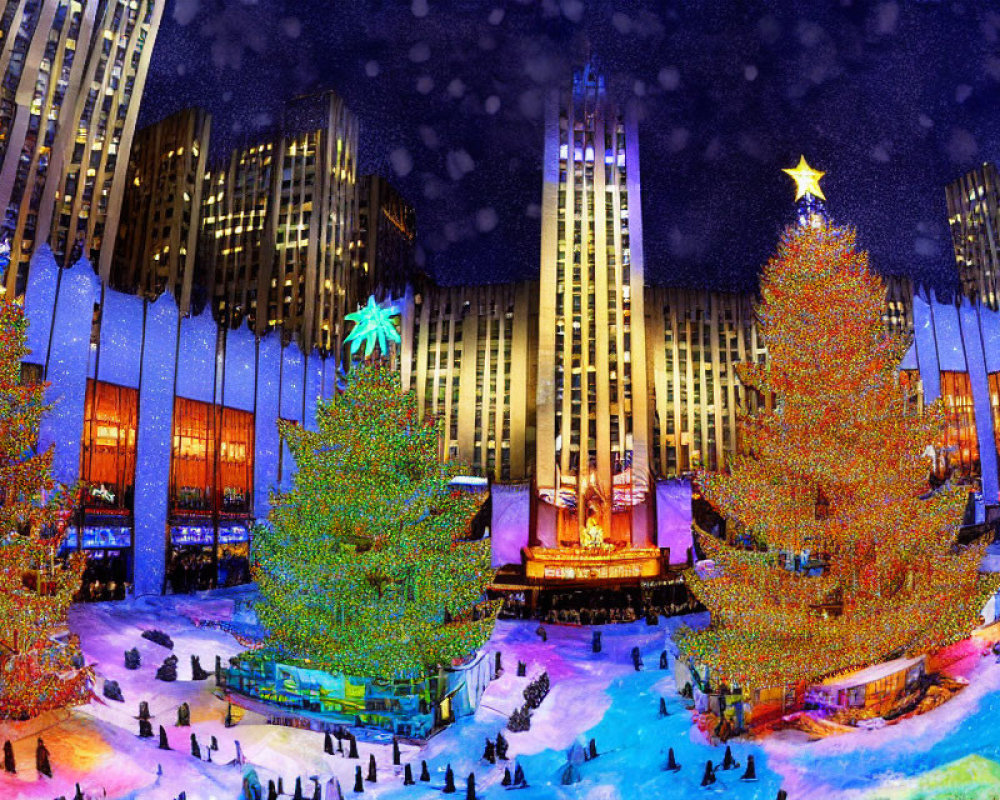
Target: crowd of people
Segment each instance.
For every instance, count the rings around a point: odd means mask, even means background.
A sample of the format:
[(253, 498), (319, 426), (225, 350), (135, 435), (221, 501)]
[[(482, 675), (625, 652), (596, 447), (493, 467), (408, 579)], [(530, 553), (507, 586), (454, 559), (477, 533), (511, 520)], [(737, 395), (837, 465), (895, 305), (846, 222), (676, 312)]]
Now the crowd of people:
[(218, 564), (218, 578), (219, 586), (235, 586), (250, 582), (251, 578), (248, 559), (246, 555), (225, 548)]
[(215, 566), (210, 549), (177, 548), (171, 550), (168, 568), (168, 581), (174, 594), (179, 594), (210, 589), (215, 583)]
[(234, 550), (224, 549), (216, 567), (210, 548), (177, 548), (172, 550), (167, 572), (170, 589), (175, 594), (189, 593), (219, 587), (240, 585), (251, 581), (249, 561), (246, 555)]
[(505, 595), (499, 617), (507, 619), (534, 619), (552, 624), (595, 625), (632, 622), (638, 619), (654, 616), (670, 616), (692, 613), (700, 609), (699, 603), (683, 588), (668, 585), (649, 591), (610, 590), (581, 592), (549, 593), (540, 596), (537, 603), (532, 606), (524, 592), (516, 592)]
[(126, 564), (123, 556), (108, 552), (102, 558), (89, 557), (81, 579), (81, 587), (76, 598), (81, 601), (104, 601), (121, 600), (125, 598), (128, 585), (126, 581)]

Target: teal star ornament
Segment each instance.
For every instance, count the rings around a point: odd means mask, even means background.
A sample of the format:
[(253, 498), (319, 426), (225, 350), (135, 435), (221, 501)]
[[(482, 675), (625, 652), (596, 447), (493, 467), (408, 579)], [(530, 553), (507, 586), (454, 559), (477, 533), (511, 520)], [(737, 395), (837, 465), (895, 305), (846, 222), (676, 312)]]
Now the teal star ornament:
[(365, 348), (365, 359), (371, 356), (377, 342), (382, 356), (388, 356), (389, 351), (388, 346), (389, 341), (401, 344), (401, 339), (392, 318), (400, 313), (398, 309), (393, 303), (383, 307), (376, 302), (374, 296), (370, 296), (366, 305), (355, 312), (346, 315), (346, 320), (356, 323), (344, 342), (352, 344), (350, 352), (352, 358), (364, 342)]

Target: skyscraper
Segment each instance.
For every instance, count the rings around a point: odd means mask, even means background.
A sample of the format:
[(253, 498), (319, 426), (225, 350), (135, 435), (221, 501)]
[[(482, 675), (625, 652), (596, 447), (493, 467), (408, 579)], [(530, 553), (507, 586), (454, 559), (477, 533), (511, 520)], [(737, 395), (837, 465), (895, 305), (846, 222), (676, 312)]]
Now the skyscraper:
[(948, 216), (962, 292), (972, 299), (978, 298), (991, 309), (997, 310), (1000, 293), (1000, 243), (1000, 178), (995, 164), (985, 162), (981, 167), (973, 170), (946, 186)]
[(200, 109), (185, 109), (138, 132), (133, 142), (110, 279), (112, 287), (128, 292), (138, 292), (153, 300), (166, 290), (174, 292), (181, 314), (188, 314), (193, 294), (199, 307), (205, 304), (204, 276), (196, 273), (198, 239), (202, 194), (212, 115)]
[(86, 254), (105, 280), (109, 275), (129, 152), (151, 53), (165, 3), (155, 0), (16, 0), (6, 3), (0, 21), (0, 73), (0, 207), (3, 211), (0, 236), (10, 237), (13, 262), (6, 279), (7, 289), (21, 291), (30, 254), (41, 241), (49, 241), (59, 262), (64, 265)]
[(651, 541), (651, 517), (648, 513), (649, 430), (644, 303), (644, 280), (637, 124), (634, 115), (617, 107), (608, 96), (602, 76), (590, 64), (574, 76), (571, 91), (550, 94), (546, 115), (543, 171), (537, 403), (537, 519), (534, 542), (545, 547), (645, 548)]
[(536, 351), (538, 286), (535, 281), (470, 287), (437, 285), (427, 280), (415, 292), (411, 287), (400, 304), (402, 315), (400, 355), (401, 385), (415, 390), (418, 414), (436, 416), (442, 424), (442, 453), (449, 461), (462, 463), (474, 473), (501, 482), (524, 481), (533, 467), (534, 381), (537, 374)]
[(342, 321), (358, 292), (356, 155), (358, 138), (358, 122), (339, 96), (331, 91), (295, 99), (287, 105), (280, 137), (235, 151), (225, 166), (208, 171), (203, 196), (203, 238), (207, 263), (213, 265), (212, 295), (215, 312), (232, 324), (246, 319), (258, 335), (275, 326), (297, 335), (303, 349), (338, 350), (343, 339)]
[(364, 175), (358, 180), (358, 248), (358, 259), (365, 286), (362, 294), (377, 294), (380, 299), (387, 295), (398, 298), (402, 296), (408, 283), (413, 283), (415, 276), (415, 249), (416, 223), (414, 209), (384, 177), (377, 175)]
[(202, 228), (198, 257), (208, 265), (208, 294), (218, 321), (235, 327), (247, 320), (255, 330), (258, 285), (264, 263), (273, 257), (273, 228), (271, 215), (274, 142), (262, 142), (232, 152), (227, 160), (214, 165), (205, 172), (200, 223)]

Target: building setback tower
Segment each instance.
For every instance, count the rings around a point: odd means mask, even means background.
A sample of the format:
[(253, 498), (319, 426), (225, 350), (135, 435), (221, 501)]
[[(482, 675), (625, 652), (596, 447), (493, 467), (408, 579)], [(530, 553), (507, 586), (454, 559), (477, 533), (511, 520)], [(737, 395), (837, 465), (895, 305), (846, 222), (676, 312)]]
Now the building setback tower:
[(274, 326), (296, 335), (303, 350), (338, 351), (343, 340), (343, 316), (354, 309), (360, 277), (356, 244), (357, 222), (356, 156), (358, 137), (358, 121), (335, 92), (330, 91), (293, 100), (286, 107), (281, 136), (234, 152), (226, 164), (207, 173), (203, 199), (203, 238), (207, 263), (214, 265), (210, 292), (217, 315), (234, 325), (246, 319), (259, 336)]
[(408, 284), (416, 283), (415, 252), (416, 222), (414, 209), (384, 177), (377, 175), (363, 175), (358, 180), (358, 260), (365, 285), (359, 296), (374, 294), (380, 299), (390, 296), (396, 298), (402, 297)]
[(625, 555), (627, 551), (651, 546), (651, 515), (648, 508), (649, 481), (647, 388), (642, 237), (637, 124), (633, 114), (619, 110), (606, 93), (603, 77), (590, 64), (574, 76), (571, 92), (553, 92), (548, 100), (544, 143), (537, 397), (537, 510), (532, 555), (543, 557), (543, 548), (579, 548)]
[(201, 216), (202, 236), (199, 245), (199, 258), (208, 264), (208, 293), (218, 320), (234, 328), (249, 319), (251, 329), (256, 318), (257, 288), (264, 259), (273, 257), (273, 232), (270, 220), (274, 142), (265, 142), (232, 152), (226, 161), (214, 165), (205, 172)]
[(122, 209), (110, 278), (111, 286), (122, 291), (137, 293), (154, 300), (167, 289), (174, 293), (181, 314), (188, 314), (193, 293), (198, 311), (205, 304), (204, 278), (196, 273), (199, 220), (212, 115), (201, 109), (186, 109), (138, 132), (132, 146)]
[(991, 309), (997, 310), (1000, 293), (1000, 206), (1000, 176), (994, 163), (984, 163), (982, 167), (974, 170), (947, 185), (946, 190), (948, 217), (962, 292), (971, 299), (979, 299)]
[(164, 0), (8, 0), (0, 17), (0, 178), (1, 235), (10, 237), (12, 264), (6, 279), (7, 289), (22, 292), (29, 257), (39, 242), (49, 241), (59, 264), (65, 266), (86, 254), (105, 280), (109, 274), (132, 137), (153, 45), (163, 11)]

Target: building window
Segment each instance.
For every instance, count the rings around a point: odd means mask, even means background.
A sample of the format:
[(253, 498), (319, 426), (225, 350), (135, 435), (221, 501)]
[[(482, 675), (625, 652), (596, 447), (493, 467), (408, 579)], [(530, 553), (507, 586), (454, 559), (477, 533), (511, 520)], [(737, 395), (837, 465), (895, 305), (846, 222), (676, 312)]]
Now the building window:
[(899, 370), (899, 383), (904, 401), (907, 414), (911, 415), (915, 415), (921, 412), (920, 399), (922, 393), (921, 388), (921, 378), (918, 370)]
[(87, 384), (81, 458), (81, 479), (84, 485), (82, 502), (85, 510), (132, 510), (136, 461), (136, 442), (138, 399), (138, 390), (89, 379)]
[(939, 459), (937, 470), (941, 477), (952, 472), (956, 473), (955, 477), (975, 477), (980, 475), (979, 453), (975, 422), (973, 399), (969, 374), (964, 372), (941, 372), (941, 391), (946, 421), (944, 435), (943, 459)]
[(220, 488), (220, 512), (247, 517), (252, 511), (252, 499), (254, 456), (254, 417), (252, 413), (230, 408), (222, 408), (217, 410), (221, 414), (219, 456), (219, 472), (217, 484)]
[(171, 464), (170, 497), (171, 513), (191, 514), (211, 513), (214, 494), (212, 481), (215, 452), (215, 422), (214, 405), (178, 397), (175, 401), (173, 421), (173, 443)]
[(998, 452), (1000, 452), (1000, 372), (996, 372), (988, 374), (988, 380), (995, 442)]

